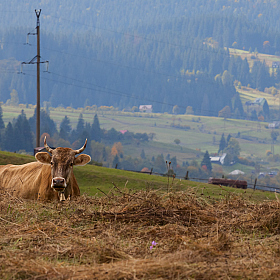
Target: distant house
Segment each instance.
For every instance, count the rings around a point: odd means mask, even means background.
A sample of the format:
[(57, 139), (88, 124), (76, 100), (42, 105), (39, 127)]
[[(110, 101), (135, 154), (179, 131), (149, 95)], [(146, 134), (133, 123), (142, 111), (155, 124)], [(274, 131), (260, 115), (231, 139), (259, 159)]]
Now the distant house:
[(273, 62), (272, 64), (272, 68), (280, 68), (279, 66), (279, 62)]
[(265, 104), (266, 100), (265, 98), (256, 98), (252, 104), (252, 105), (256, 105), (263, 106)]
[(140, 105), (139, 108), (140, 113), (141, 112), (152, 113), (152, 108), (153, 110), (152, 105)]
[(245, 104), (247, 106), (253, 106), (257, 105), (260, 106), (264, 106), (265, 102), (267, 102), (265, 98), (257, 98), (253, 101), (246, 101)]
[(225, 153), (223, 153), (222, 156), (220, 156), (210, 157), (211, 163), (214, 163), (223, 165), (224, 163), (225, 158), (227, 154)]
[(237, 169), (238, 170), (235, 170), (229, 173), (229, 175), (242, 175), (246, 174), (242, 171)]
[(246, 101), (245, 104), (246, 106), (250, 106), (254, 103), (251, 101)]
[(269, 123), (268, 126), (268, 128), (272, 129), (279, 128), (280, 126), (280, 122), (278, 121), (274, 121), (273, 123)]
[(269, 107), (266, 99), (264, 98), (257, 98), (253, 101), (248, 101), (244, 104), (247, 106), (247, 112), (250, 113), (254, 110), (255, 110), (257, 114), (262, 111), (263, 111), (264, 116), (269, 116)]
[(120, 130), (120, 133), (124, 134), (129, 130)]

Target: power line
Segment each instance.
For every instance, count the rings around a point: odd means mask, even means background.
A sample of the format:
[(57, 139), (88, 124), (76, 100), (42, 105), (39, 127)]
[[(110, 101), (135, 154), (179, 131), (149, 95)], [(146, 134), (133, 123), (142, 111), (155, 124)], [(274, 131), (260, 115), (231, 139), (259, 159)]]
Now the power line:
[[(43, 76), (42, 79), (71, 86), (76, 86), (74, 87), (85, 89), (102, 93), (113, 94), (111, 95), (123, 96), (129, 98), (136, 99), (140, 100), (169, 106), (174, 107), (176, 104), (179, 108), (186, 109), (186, 107), (179, 104), (170, 103), (151, 99), (140, 97), (134, 95), (130, 95), (127, 93), (113, 89), (108, 88), (98, 85), (72, 77), (70, 77), (53, 72), (47, 71), (48, 74), (50, 74), (67, 79), (71, 80), (71, 82), (67, 82), (54, 79), (51, 79)], [(74, 84), (73, 81), (84, 84), (87, 84), (91, 86), (98, 87), (96, 88), (98, 89), (87, 86)], [(210, 110), (204, 110), (204, 112), (211, 114), (216, 114), (216, 111)], [(31, 74), (25, 73), (23, 73), (24, 75), (31, 76), (35, 77), (36, 76)], [(234, 116), (234, 112), (229, 115)], [(15, 71), (11, 73), (19, 73)], [(213, 117), (218, 117), (214, 115)], [(8, 72), (6, 73), (10, 73), (12, 72)]]
[[(84, 86), (74, 84), (69, 82), (69, 83), (57, 80), (51, 79), (44, 77), (40, 77), (43, 79), (60, 83), (67, 85), (74, 86), (80, 88), (88, 89), (93, 91), (97, 91), (103, 93), (114, 94), (118, 94), (107, 90), (97, 89), (92, 88)], [(158, 103), (174, 106), (174, 104), (170, 104), (165, 102), (161, 102), (154, 100), (153, 101), (153, 102)], [(240, 125), (240, 123), (237, 123), (239, 124), (232, 127), (244, 128), (248, 126), (247, 125), (245, 126)], [(134, 98), (144, 100), (142, 97), (140, 98), (136, 96), (132, 96), (131, 98)], [(25, 74), (28, 76), (36, 77), (36, 75), (34, 74)], [(123, 95), (125, 94), (121, 92), (117, 95)], [(59, 76), (60, 75), (58, 74), (49, 72), (51, 73), (49, 74), (54, 74)], [(131, 96), (126, 95), (125, 96), (129, 97)], [(64, 77), (65, 76), (61, 75), (60, 76)], [(79, 80), (78, 80), (80, 82), (84, 82)], [(182, 106), (182, 108), (186, 108), (184, 107)], [(195, 117), (199, 117), (201, 116), (197, 116)], [(243, 121), (247, 121), (249, 120), (245, 120)], [(210, 142), (206, 142), (204, 143), (208, 143)], [(73, 80), (75, 80), (76, 79), (71, 79)], [(229, 126), (228, 129), (230, 129)], [(14, 74), (16, 73), (15, 71)], [(68, 78), (70, 79), (72, 78)], [(217, 118), (216, 116), (215, 118)], [(250, 120), (249, 122), (251, 122)], [(167, 128), (166, 126), (165, 128)], [(249, 130), (248, 132), (250, 132)]]
[[(170, 103), (158, 101), (157, 100), (147, 99), (133, 95), (129, 95), (126, 93), (119, 91), (102, 87), (97, 85), (91, 84), (90, 83), (75, 79), (76, 78), (71, 78), (55, 73), (55, 75), (70, 79), (77, 82), (86, 83), (100, 88), (101, 89), (97, 89), (86, 86), (78, 85), (68, 82), (51, 79), (44, 77), (41, 78), (43, 79), (64, 84), (67, 85), (74, 86), (80, 88), (87, 89), (93, 91), (97, 91), (102, 93), (106, 93), (120, 96), (124, 96), (130, 98), (143, 100), (155, 103), (167, 105), (171, 106), (175, 106), (175, 105)], [(25, 75), (33, 76), (34, 75), (28, 74)], [(53, 72), (49, 72), (47, 73), (54, 74)], [(182, 106), (182, 108), (186, 108), (184, 107)]]
[[(185, 78), (187, 77), (176, 75), (170, 75), (165, 73), (153, 72), (145, 70), (138, 68), (127, 66), (122, 65), (112, 62), (107, 62), (100, 60), (95, 60), (104, 63), (110, 63), (116, 65), (120, 67), (124, 67), (132, 69), (149, 73), (157, 74), (162, 75), (169, 77), (180, 78)], [(130, 97), (128, 98), (140, 99), (136, 96), (132, 96), (122, 92), (111, 89), (109, 89), (97, 85), (93, 85), (104, 89), (105, 89), (107, 93), (113, 94), (113, 92), (123, 96)], [(171, 106), (175, 106), (176, 105), (164, 102), (160, 102), (155, 100), (146, 99), (147, 101), (156, 103), (163, 104)], [(201, 81), (210, 84), (214, 85), (216, 84), (209, 81), (203, 80)], [(214, 111), (208, 110), (204, 111), (210, 113), (214, 113)], [(178, 105), (179, 108), (184, 108), (186, 107), (182, 106)], [(75, 54), (66, 53), (66, 54), (75, 56), (73, 55)], [(88, 58), (84, 56), (79, 56), (87, 59), (89, 59)], [(56, 52), (64, 53), (65, 55), (65, 52), (59, 51)], [(52, 51), (56, 51), (57, 50), (53, 50), (46, 48), (47, 49)], [(85, 83), (84, 81), (80, 81), (79, 82)], [(83, 87), (84, 88), (90, 89), (91, 88)], [(126, 35), (128, 34), (126, 33), (122, 33)], [(66, 78), (74, 80), (72, 79), (74, 78)], [(134, 36), (136, 35), (132, 35), (130, 36)], [(78, 80), (76, 78), (76, 81), (78, 81)]]
[[(182, 79), (186, 79), (188, 78), (184, 75), (177, 75), (165, 73), (163, 73), (155, 71), (150, 71), (143, 69), (120, 64), (115, 62), (108, 61), (97, 59), (95, 59), (91, 57), (89, 59), (89, 57), (78, 54), (76, 54), (68, 53), (64, 51), (56, 50), (44, 47), (41, 48), (43, 49), (64, 54), (75, 57), (79, 57), (87, 60), (87, 61), (91, 60), (96, 61), (100, 63), (110, 64), (116, 66), (124, 68), (132, 69), (138, 71), (139, 71), (150, 74), (154, 74), (163, 76), (168, 77), (172, 77), (178, 79), (178, 78)], [(215, 83), (207, 80), (207, 81), (203, 79), (201, 82), (213, 85), (215, 85)], [(13, 43), (16, 44), (21, 44), (19, 43)], [(2, 43), (1, 41), (0, 44)]]
[[(158, 104), (166, 105), (174, 107), (176, 105), (180, 108), (186, 109), (186, 107), (179, 104), (170, 103), (151, 99), (140, 97), (134, 95), (130, 95), (127, 93), (120, 91), (104, 87), (84, 81), (71, 77), (69, 77), (56, 73), (52, 72), (48, 72), (48, 74), (52, 74), (56, 76), (64, 78), (81, 83), (86, 84), (97, 87), (98, 89), (87, 86), (73, 84), (73, 83), (51, 79), (44, 77), (41, 78), (43, 79), (68, 85), (93, 91), (96, 91), (102, 93), (106, 93), (114, 95), (122, 96), (134, 99), (137, 99), (145, 101), (152, 102)], [(215, 111), (211, 110), (203, 110), (207, 113), (211, 113), (212, 114), (216, 113)], [(234, 116), (234, 113), (231, 113), (231, 116)], [(30, 74), (25, 74), (28, 75), (32, 75)]]

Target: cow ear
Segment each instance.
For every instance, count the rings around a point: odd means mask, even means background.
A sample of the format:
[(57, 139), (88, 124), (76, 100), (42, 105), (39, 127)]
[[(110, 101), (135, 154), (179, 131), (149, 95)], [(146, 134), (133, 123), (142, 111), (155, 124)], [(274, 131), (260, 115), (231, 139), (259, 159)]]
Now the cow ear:
[(91, 157), (88, 155), (84, 154), (80, 154), (79, 156), (75, 158), (74, 163), (74, 165), (82, 166), (87, 164), (87, 163), (91, 161)]
[(44, 164), (50, 164), (51, 162), (51, 156), (46, 152), (38, 152), (37, 154), (36, 152), (35, 158), (40, 162)]

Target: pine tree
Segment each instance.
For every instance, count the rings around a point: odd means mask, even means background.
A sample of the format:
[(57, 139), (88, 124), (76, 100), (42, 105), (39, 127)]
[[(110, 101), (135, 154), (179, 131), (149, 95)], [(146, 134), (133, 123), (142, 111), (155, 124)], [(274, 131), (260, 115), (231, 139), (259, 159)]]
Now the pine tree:
[(96, 140), (94, 141), (100, 142), (101, 140), (101, 131), (99, 121), (97, 114), (95, 114), (92, 126), (91, 127), (91, 139)]
[(15, 123), (14, 128), (14, 136), (16, 140), (16, 150), (24, 150), (27, 152), (32, 152), (33, 150), (33, 137), (29, 123), (24, 112), (24, 110), (22, 110)]
[(107, 161), (108, 155), (105, 147), (103, 147), (102, 154), (103, 160), (106, 161)]
[(228, 134), (226, 144), (227, 142), (227, 147), (228, 145), (228, 144), (232, 136), (230, 135), (232, 134)]
[(237, 93), (234, 97), (233, 111), (236, 111), (237, 108), (241, 116), (243, 116), (244, 112), (242, 103), (240, 97), (241, 96)]
[(81, 140), (82, 135), (85, 129), (85, 123), (83, 117), (84, 116), (80, 113), (77, 125), (75, 130), (72, 130), (70, 138), (70, 142), (72, 143), (78, 140)]
[(270, 112), (269, 111), (269, 107), (267, 102), (266, 99), (263, 105), (263, 111), (266, 118), (268, 119), (269, 117)]
[(70, 119), (66, 116), (65, 116), (60, 125), (60, 130), (59, 134), (60, 138), (64, 139), (65, 140), (69, 140), (70, 134), (72, 129), (70, 123)]
[[(57, 131), (55, 122), (51, 119), (49, 114), (43, 109), (40, 112), (40, 120), (41, 132), (40, 130), (41, 136), (43, 133), (47, 133), (51, 136), (58, 132)], [(36, 121), (37, 109), (35, 108), (33, 116), (28, 120), (31, 130), (35, 135), (36, 132)]]
[(3, 119), (3, 113), (1, 105), (0, 108), (0, 130), (5, 128), (5, 125)]
[(224, 132), (221, 137), (221, 140), (220, 140), (218, 153), (224, 150), (226, 147), (227, 146), (226, 141), (224, 136)]
[(117, 156), (116, 154), (113, 160), (112, 167), (115, 168), (116, 166), (120, 167), (119, 160), (118, 154)]
[(163, 173), (167, 171), (166, 168), (166, 162), (164, 160), (163, 155), (158, 155), (156, 159), (155, 158), (155, 163), (154, 168), (156, 172)]
[(140, 155), (140, 156), (143, 160), (144, 159), (146, 158), (145, 153), (143, 148)]
[(9, 122), (5, 130), (3, 140), (3, 147), (5, 150), (14, 152), (16, 150), (15, 143), (14, 130), (12, 125), (11, 122)]
[(206, 151), (204, 155), (203, 159), (201, 163), (201, 166), (205, 165), (207, 168), (207, 170), (211, 172), (212, 170), (212, 166), (210, 157), (208, 151)]
[(76, 132), (78, 136), (81, 135), (85, 128), (85, 124), (82, 113), (80, 113), (76, 129)]
[(226, 149), (225, 150), (228, 155), (230, 155), (230, 158), (235, 161), (239, 160), (238, 159), (239, 154), (240, 156), (241, 147), (240, 149), (239, 143), (235, 138), (231, 138)]
[(175, 169), (176, 169), (177, 165), (177, 159), (175, 155), (174, 157), (173, 157), (170, 159), (172, 167)]

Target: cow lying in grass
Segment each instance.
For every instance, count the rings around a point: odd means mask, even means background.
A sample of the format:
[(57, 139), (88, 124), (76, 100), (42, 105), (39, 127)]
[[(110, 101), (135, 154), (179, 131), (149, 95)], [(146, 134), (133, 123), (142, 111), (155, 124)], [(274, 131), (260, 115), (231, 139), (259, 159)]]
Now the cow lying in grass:
[[(44, 142), (44, 146), (49, 153), (45, 152), (40, 152), (35, 155), (37, 162), (33, 162), (22, 165), (11, 165), (11, 164), (0, 167), (0, 187), (15, 196), (28, 199), (51, 200), (58, 200), (63, 201), (66, 199), (80, 195), (80, 190), (73, 172), (73, 165), (85, 165), (91, 160), (91, 156), (84, 154), (80, 154), (86, 147), (87, 139), (82, 148), (75, 150), (68, 148), (63, 148), (59, 147), (55, 149), (50, 148), (47, 144), (45, 136)], [(77, 154), (81, 155), (76, 157)]]

